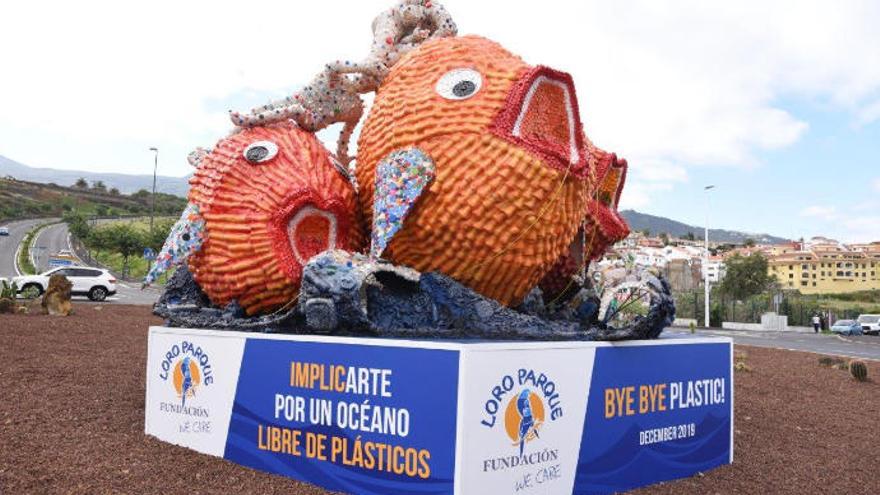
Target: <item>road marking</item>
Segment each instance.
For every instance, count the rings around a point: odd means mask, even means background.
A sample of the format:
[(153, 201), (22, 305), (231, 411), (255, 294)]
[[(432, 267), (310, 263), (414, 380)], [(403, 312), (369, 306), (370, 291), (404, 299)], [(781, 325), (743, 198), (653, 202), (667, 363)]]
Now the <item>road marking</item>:
[(68, 251), (78, 260), (80, 264), (84, 266), (86, 265), (84, 261), (78, 256), (72, 246), (71, 239), (71, 233), (68, 229), (67, 239), (66, 239)]
[(14, 255), (13, 266), (17, 275), (16, 276), (20, 277), (23, 275), (19, 268), (18, 263), (18, 261), (22, 244), (23, 243), (23, 239), (22, 238), (22, 242), (19, 242)]

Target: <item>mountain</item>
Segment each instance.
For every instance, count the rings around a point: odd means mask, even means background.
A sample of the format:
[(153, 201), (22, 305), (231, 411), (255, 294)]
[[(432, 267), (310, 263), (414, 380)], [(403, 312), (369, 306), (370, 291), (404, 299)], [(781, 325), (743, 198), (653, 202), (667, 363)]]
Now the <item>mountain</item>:
[[(153, 201), (152, 194), (141, 192), (130, 195), (116, 194), (88, 188), (84, 189), (47, 184), (0, 177), (0, 220), (11, 220), (21, 218), (46, 217), (52, 216), (59, 217), (68, 212), (75, 211), (87, 216), (149, 215)], [(158, 192), (155, 199), (155, 211), (156, 215), (173, 216), (179, 215), (186, 205), (186, 198)]]
[[(665, 232), (671, 237), (684, 237), (690, 232), (698, 239), (703, 239), (703, 227), (689, 225), (663, 217), (646, 214), (631, 210), (625, 210), (620, 213), (630, 226), (632, 231), (641, 231), (648, 230), (653, 236)], [(738, 244), (742, 244), (746, 239), (751, 239), (760, 244), (778, 244), (788, 242), (790, 240), (766, 234), (758, 233), (751, 233), (719, 229), (710, 229), (709, 234), (712, 241)]]
[[(101, 173), (29, 167), (0, 155), (0, 178), (10, 176), (20, 181), (54, 184), (61, 186), (71, 186), (80, 178), (84, 178), (91, 184), (96, 181), (102, 181), (108, 189), (115, 187), (123, 194), (131, 194), (143, 189), (150, 190), (152, 186), (152, 175), (131, 175), (115, 173)], [(702, 227), (689, 225), (666, 218), (642, 213), (632, 210), (625, 210), (621, 212), (633, 231), (642, 231), (647, 230), (654, 235), (664, 232), (673, 237), (684, 237), (689, 231), (699, 239), (703, 234)], [(759, 243), (772, 244), (785, 243), (789, 240), (765, 234), (758, 234), (718, 229), (710, 229), (710, 236), (713, 241), (736, 243), (741, 243), (750, 238)], [(157, 176), (157, 191), (185, 198), (189, 189), (188, 178)]]
[[(128, 194), (134, 193), (141, 189), (152, 191), (152, 175), (132, 175), (117, 173), (103, 173), (84, 171), (77, 171), (30, 167), (0, 155), (0, 177), (11, 176), (18, 180), (43, 183), (52, 183), (62, 186), (71, 186), (80, 178), (85, 178), (90, 184), (96, 181), (102, 181), (108, 189), (116, 187), (121, 193)], [(187, 177), (157, 176), (157, 191), (182, 197), (186, 197), (189, 186)]]

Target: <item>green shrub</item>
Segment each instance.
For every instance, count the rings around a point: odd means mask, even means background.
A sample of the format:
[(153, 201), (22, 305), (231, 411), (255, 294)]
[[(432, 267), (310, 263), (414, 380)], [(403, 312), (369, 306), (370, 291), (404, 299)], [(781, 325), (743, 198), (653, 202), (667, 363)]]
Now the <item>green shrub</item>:
[(857, 381), (862, 382), (867, 381), (867, 366), (865, 362), (860, 360), (852, 360), (849, 364), (849, 370), (851, 374)]

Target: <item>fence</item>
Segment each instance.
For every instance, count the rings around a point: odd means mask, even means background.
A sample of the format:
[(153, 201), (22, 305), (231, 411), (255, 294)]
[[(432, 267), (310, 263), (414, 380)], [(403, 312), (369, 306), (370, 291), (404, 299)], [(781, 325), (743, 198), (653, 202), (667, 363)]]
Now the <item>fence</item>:
[[(841, 319), (855, 319), (862, 313), (872, 312), (870, 305), (861, 305), (855, 302), (843, 305), (838, 300), (832, 304), (816, 296), (807, 296), (789, 293), (784, 295), (777, 310), (770, 294), (762, 294), (743, 301), (736, 301), (714, 292), (710, 297), (710, 324), (714, 327), (721, 327), (721, 322), (759, 323), (764, 312), (775, 311), (788, 317), (788, 325), (793, 326), (811, 326), (813, 316), (817, 314), (829, 315), (831, 322)], [(674, 294), (677, 310), (675, 315), (679, 318), (693, 318), (702, 323), (704, 319), (704, 295), (702, 291), (689, 291)]]

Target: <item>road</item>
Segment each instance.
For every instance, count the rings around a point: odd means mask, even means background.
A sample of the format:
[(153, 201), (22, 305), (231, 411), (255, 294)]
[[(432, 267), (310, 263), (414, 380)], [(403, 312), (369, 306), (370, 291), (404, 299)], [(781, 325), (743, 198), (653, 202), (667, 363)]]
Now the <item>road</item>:
[[(697, 335), (706, 335), (732, 337), (735, 343), (747, 345), (811, 352), (820, 354), (844, 356), (846, 357), (876, 360), (880, 361), (880, 336), (843, 336), (802, 332), (754, 331), (726, 330), (697, 330)], [(672, 328), (666, 332), (678, 334), (691, 335), (688, 329)]]
[(18, 247), (29, 230), (35, 226), (46, 221), (46, 219), (32, 219), (16, 221), (0, 225), (8, 227), (10, 234), (9, 236), (0, 236), (0, 277), (6, 278), (10, 279), (18, 275), (15, 266), (15, 256)]
[[(698, 335), (731, 336), (737, 344), (760, 346), (876, 360), (880, 360), (880, 336), (859, 336), (847, 337), (799, 332), (743, 331), (727, 330), (697, 330)], [(33, 226), (48, 221), (43, 219), (17, 221), (6, 224), (10, 231), (10, 236), (0, 237), (0, 277), (12, 278), (17, 275), (14, 266), (14, 259), (17, 248), (25, 235)], [(63, 250), (71, 250), (68, 232), (66, 224), (58, 223), (47, 227), (40, 232), (34, 244), (37, 248), (35, 257), (41, 272), (48, 268), (48, 255)], [(158, 298), (162, 291), (152, 287), (142, 291), (133, 284), (119, 282), (117, 295), (107, 299), (127, 304), (152, 305)], [(667, 333), (690, 335), (690, 330), (679, 328), (670, 328)]]
[[(72, 250), (67, 225), (63, 223), (57, 223), (40, 230), (33, 244), (34, 259), (39, 273), (49, 269), (48, 260), (50, 255), (62, 250)], [(115, 301), (126, 304), (151, 305), (158, 300), (161, 290), (151, 287), (142, 291), (136, 284), (119, 281), (117, 285), (117, 294), (108, 298), (107, 301)], [(17, 237), (17, 242), (13, 241), (12, 224), (10, 224), (10, 245), (13, 245), (9, 258), (13, 260), (16, 247), (30, 227), (21, 227), (22, 233)], [(7, 260), (5, 244), (0, 244), (0, 266), (5, 268)], [(16, 223), (33, 226), (45, 220), (31, 220)], [(75, 299), (87, 301), (89, 299), (78, 297)], [(6, 242), (4, 238), (0, 238), (0, 243)], [(11, 275), (16, 275), (13, 267)], [(0, 276), (10, 276), (0, 273)]]

